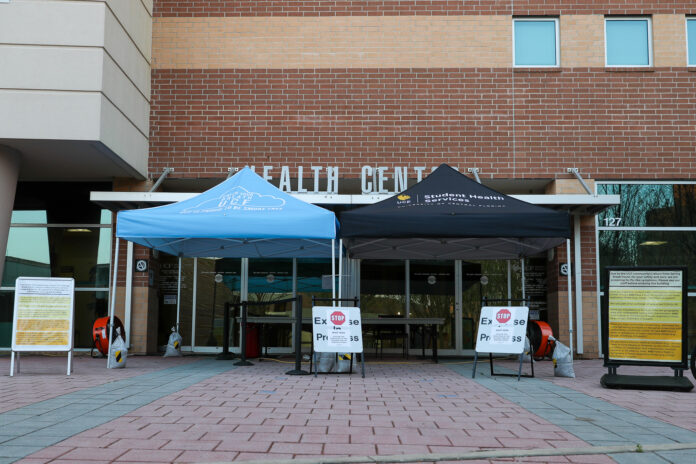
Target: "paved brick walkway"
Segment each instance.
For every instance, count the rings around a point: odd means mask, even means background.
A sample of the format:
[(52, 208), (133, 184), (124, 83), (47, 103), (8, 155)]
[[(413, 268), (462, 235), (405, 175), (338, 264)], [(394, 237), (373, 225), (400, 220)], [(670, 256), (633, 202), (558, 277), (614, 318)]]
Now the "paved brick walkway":
[[(553, 368), (551, 362), (541, 362), (536, 364), (540, 376), (551, 381), (557, 385), (572, 389), (653, 418), (696, 432), (696, 391), (685, 394), (680, 392), (658, 391), (632, 391), (604, 389), (599, 383), (599, 378), (608, 371), (599, 360), (579, 360), (574, 363), (575, 367), (581, 375), (574, 379), (553, 377)], [(619, 368), (619, 374), (632, 375), (672, 375), (672, 370), (667, 368), (655, 368), (632, 366), (623, 366)], [(696, 381), (688, 370), (685, 374), (696, 386)]]
[[(696, 393), (649, 391), (608, 390), (601, 387), (599, 380), (607, 369), (601, 367), (601, 361), (578, 361), (574, 366), (578, 376), (574, 379), (553, 377), (553, 365), (549, 362), (535, 363), (536, 378), (517, 382), (515, 378), (478, 376), (477, 381), (487, 388), (546, 419), (594, 446), (610, 446), (615, 445), (685, 443), (696, 444), (696, 432), (692, 430), (696, 424), (690, 423), (690, 428), (679, 427), (684, 423), (684, 417), (693, 417), (696, 409)], [(621, 372), (626, 374), (671, 375), (672, 370), (622, 367)], [(680, 452), (677, 462), (696, 462), (696, 450)], [(636, 459), (633, 455), (614, 455), (614, 459), (621, 463), (634, 464)], [(464, 375), (471, 375), (471, 366), (454, 365), (450, 366)], [(497, 362), (496, 366), (517, 367), (513, 362)], [(490, 370), (485, 363), (478, 372), (487, 374)], [(653, 462), (667, 462), (653, 456)], [(523, 369), (528, 373), (528, 365)]]
[[(459, 453), (481, 450), (503, 450), (584, 448), (611, 443), (696, 442), (692, 423), (682, 428), (681, 413), (692, 414), (696, 407), (696, 393), (620, 392), (599, 388), (600, 361), (583, 361), (576, 363), (577, 380), (552, 378), (543, 363), (537, 364), (538, 379), (487, 378), (485, 365), (474, 380), (470, 378), (471, 363), (367, 363), (367, 378), (351, 375), (289, 376), (284, 374), (292, 365), (266, 361), (250, 367), (232, 369), (232, 363), (201, 358), (170, 359), (133, 357), (125, 370), (108, 370), (80, 357), (76, 362), (76, 374), (70, 378), (58, 374), (38, 373), (40, 365), (50, 372), (56, 361), (52, 358), (36, 358), (37, 374), (15, 377), (0, 376), (0, 392), (11, 392), (31, 384), (42, 396), (21, 400), (22, 394), (6, 394), (0, 403), (5, 413), (0, 415), (0, 457), (0, 462), (47, 463), (223, 462), (248, 460), (377, 455)], [(602, 454), (487, 459), (478, 462), (563, 462), (567, 463), (642, 462), (696, 462), (694, 450), (606, 456)], [(23, 415), (22, 420), (4, 424), (8, 417)], [(101, 405), (104, 397), (112, 397), (113, 405)], [(682, 404), (681, 412), (672, 406), (675, 400)], [(90, 423), (97, 410), (101, 420)], [(67, 434), (58, 440), (56, 430)], [(668, 413), (660, 402), (671, 405)], [(5, 358), (0, 358), (0, 370), (4, 367)], [(604, 426), (601, 437), (594, 434)], [(54, 391), (53, 399), (43, 400)], [(28, 362), (22, 371), (30, 371)]]
[[(157, 358), (131, 356), (127, 362), (127, 369), (106, 369), (106, 358), (74, 357), (74, 374), (66, 377), (67, 361), (66, 355), (46, 356), (21, 355), (21, 373), (13, 377), (11, 381), (0, 381), (0, 413), (33, 403), (113, 381), (132, 377), (178, 365), (187, 364), (195, 360), (187, 357), (178, 358), (167, 358), (166, 363)], [(0, 378), (8, 377), (10, 369), (10, 359), (8, 355), (0, 358)]]

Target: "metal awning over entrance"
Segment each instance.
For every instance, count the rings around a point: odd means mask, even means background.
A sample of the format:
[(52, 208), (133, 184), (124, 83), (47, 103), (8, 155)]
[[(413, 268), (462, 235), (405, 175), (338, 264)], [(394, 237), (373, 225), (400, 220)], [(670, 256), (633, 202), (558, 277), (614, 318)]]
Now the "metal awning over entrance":
[[(620, 204), (620, 195), (558, 194), (545, 195), (541, 194), (517, 195), (513, 194), (509, 196), (529, 203), (557, 210), (565, 210), (572, 214), (583, 215), (594, 215), (612, 206)], [(104, 208), (114, 211), (143, 208), (164, 205), (191, 198), (199, 194), (198, 192), (105, 192), (95, 191), (90, 193), (90, 200)], [(308, 203), (322, 205), (368, 205), (388, 198), (394, 194), (373, 194), (369, 195), (351, 194), (305, 194), (291, 193), (291, 195)]]

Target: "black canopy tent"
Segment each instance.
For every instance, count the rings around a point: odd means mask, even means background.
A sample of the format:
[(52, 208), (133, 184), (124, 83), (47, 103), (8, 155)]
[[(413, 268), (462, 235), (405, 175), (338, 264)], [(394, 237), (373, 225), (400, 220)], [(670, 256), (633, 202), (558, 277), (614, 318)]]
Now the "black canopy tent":
[[(566, 251), (570, 257), (570, 215), (563, 211), (556, 211), (521, 201), (481, 185), (444, 163), (422, 181), (401, 193), (377, 203), (341, 213), (339, 217), (341, 225), (340, 236), (350, 258), (359, 259), (446, 259), (483, 260), (527, 258), (566, 242)], [(572, 301), (570, 290), (568, 295), (569, 345), (572, 353)], [(568, 272), (568, 289), (572, 288)]]
[(567, 212), (551, 210), (515, 199), (479, 184), (444, 163), (422, 181), (401, 193), (377, 203), (341, 213), (340, 218), (341, 226), (340, 235), (350, 258), (397, 259), (515, 259), (528, 257), (557, 246), (571, 237), (570, 216)]

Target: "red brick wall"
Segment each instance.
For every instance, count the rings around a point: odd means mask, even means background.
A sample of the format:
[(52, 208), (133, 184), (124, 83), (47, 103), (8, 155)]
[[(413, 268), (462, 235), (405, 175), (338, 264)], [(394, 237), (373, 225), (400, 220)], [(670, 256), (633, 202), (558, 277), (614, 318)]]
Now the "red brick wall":
[(187, 17), (234, 16), (339, 16), (454, 15), (475, 14), (479, 15), (502, 14), (529, 15), (592, 14), (689, 14), (696, 13), (696, 6), (692, 0), (603, 0), (506, 0), (297, 0), (154, 0), (154, 17), (178, 16)]
[(513, 73), (508, 69), (340, 69), (302, 70), (152, 70), (151, 144), (150, 173), (160, 173), (163, 167), (175, 167), (177, 177), (223, 177), (230, 166), (257, 165), (339, 165), (341, 177), (358, 177), (361, 165), (432, 166), (441, 162), (482, 168), (484, 177), (556, 177), (570, 166), (579, 168), (583, 175), (593, 178), (696, 178), (696, 157), (692, 154), (696, 135), (696, 74), (679, 67), (643, 72), (608, 72), (602, 68)]

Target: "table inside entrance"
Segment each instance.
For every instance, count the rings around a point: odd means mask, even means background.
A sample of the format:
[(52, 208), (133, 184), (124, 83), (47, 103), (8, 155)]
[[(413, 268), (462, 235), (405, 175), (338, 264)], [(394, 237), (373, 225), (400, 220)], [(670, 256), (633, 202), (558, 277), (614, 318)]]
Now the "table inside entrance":
[[(445, 324), (444, 318), (409, 318), (390, 317), (386, 318), (365, 318), (361, 320), (362, 326), (378, 326), (382, 325), (393, 326), (403, 325), (405, 327), (416, 326), (420, 326), (424, 333), (428, 328), (432, 347), (432, 359), (436, 364), (438, 361), (438, 351), (437, 347), (438, 333), (438, 327)], [(253, 323), (262, 325), (273, 324), (293, 324), (294, 318), (279, 316), (247, 316), (247, 323)], [(313, 320), (309, 317), (303, 317), (302, 324), (311, 326)], [(425, 337), (423, 336), (422, 349), (425, 357)], [(237, 317), (237, 321), (241, 321), (241, 317)], [(263, 341), (260, 341), (263, 349)]]

